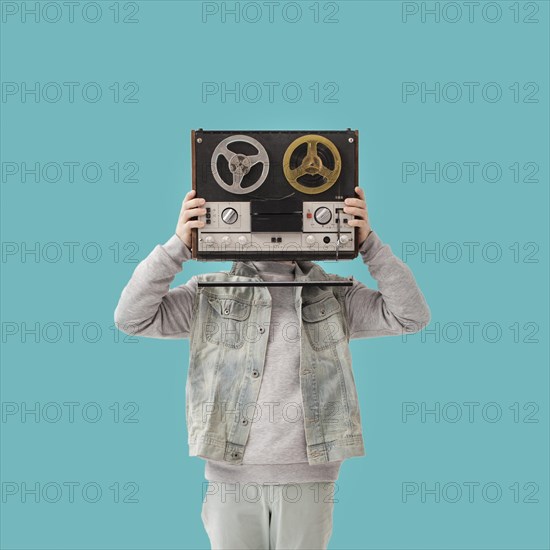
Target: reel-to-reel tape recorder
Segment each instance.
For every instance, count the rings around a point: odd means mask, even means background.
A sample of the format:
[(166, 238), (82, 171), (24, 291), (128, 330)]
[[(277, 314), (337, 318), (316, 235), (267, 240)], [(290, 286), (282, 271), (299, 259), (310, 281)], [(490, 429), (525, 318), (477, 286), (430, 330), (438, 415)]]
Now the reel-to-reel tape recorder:
[(199, 260), (299, 260), (354, 259), (358, 254), (357, 229), (347, 223), (353, 216), (343, 212), (345, 198), (357, 196), (354, 189), (358, 182), (358, 131), (205, 131), (201, 129), (191, 133), (192, 145), (192, 186), (197, 196), (205, 199), (206, 214), (198, 218), (206, 223), (192, 232), (192, 257)]

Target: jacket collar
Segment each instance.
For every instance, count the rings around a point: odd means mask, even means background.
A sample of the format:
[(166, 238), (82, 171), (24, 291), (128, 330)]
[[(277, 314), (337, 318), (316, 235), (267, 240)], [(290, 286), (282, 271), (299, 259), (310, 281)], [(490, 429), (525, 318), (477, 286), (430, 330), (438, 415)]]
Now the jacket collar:
[[(326, 279), (327, 277), (323, 269), (312, 261), (302, 260), (297, 260), (295, 270), (295, 280), (309, 280)], [(251, 261), (233, 261), (229, 275), (257, 278), (259, 279), (259, 273)]]

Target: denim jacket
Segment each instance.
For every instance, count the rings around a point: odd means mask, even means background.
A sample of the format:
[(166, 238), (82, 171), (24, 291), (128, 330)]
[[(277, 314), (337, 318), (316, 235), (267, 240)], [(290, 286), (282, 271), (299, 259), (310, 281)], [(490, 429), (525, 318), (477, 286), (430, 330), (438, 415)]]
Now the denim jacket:
[[(190, 455), (241, 465), (251, 425), (245, 411), (246, 406), (256, 402), (261, 384), (271, 318), (271, 294), (266, 286), (196, 286), (197, 281), (262, 281), (252, 262), (233, 262), (231, 270), (197, 275), (191, 283), (169, 290), (169, 285), (190, 253), (176, 235), (163, 246), (159, 245), (136, 269), (130, 281), (123, 291), (115, 313), (115, 322), (119, 329), (129, 334), (166, 338), (188, 337), (190, 342), (189, 368), (186, 385), (186, 417)], [(351, 280), (354, 287), (317, 285), (295, 287), (295, 305), (301, 324), (301, 353), (299, 369), (308, 462), (312, 465), (365, 455), (359, 406), (349, 346), (350, 338), (378, 336), (417, 332), (429, 322), (430, 311), (410, 271), (373, 232), (360, 251), (379, 285), (379, 291), (368, 288), (353, 277), (346, 278), (326, 273), (316, 262), (296, 261), (295, 277), (297, 281)]]
[[(200, 287), (197, 292), (190, 344), (190, 367), (186, 390), (186, 406), (189, 435), (190, 454), (241, 464), (250, 426), (242, 407), (256, 402), (262, 379), (271, 312), (271, 297), (267, 287)], [(349, 334), (344, 315), (343, 287), (329, 286), (296, 287), (296, 308), (302, 320), (301, 331), (300, 385), (303, 403), (308, 462), (316, 464), (364, 454), (360, 415), (348, 344)], [(261, 280), (251, 262), (234, 262), (231, 271), (199, 275), (198, 281), (232, 281)], [(346, 280), (342, 277), (329, 275), (314, 262), (296, 262), (296, 281), (337, 279)]]

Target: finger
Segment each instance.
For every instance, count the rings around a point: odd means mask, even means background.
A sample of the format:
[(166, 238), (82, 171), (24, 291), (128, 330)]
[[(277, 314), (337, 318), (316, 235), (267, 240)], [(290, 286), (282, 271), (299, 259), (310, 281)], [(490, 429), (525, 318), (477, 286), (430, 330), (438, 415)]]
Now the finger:
[(202, 208), (192, 208), (194, 209), (184, 210), (183, 215), (183, 220), (186, 221), (190, 219), (198, 216), (203, 215), (206, 213), (206, 209)]
[(356, 185), (355, 190), (356, 194), (362, 199), (365, 199), (365, 193), (363, 189), (361, 187), (357, 186)]
[(206, 213), (206, 209), (198, 207), (198, 208), (187, 209), (182, 212), (182, 219), (184, 220), (188, 220), (192, 218), (204, 215)]
[(367, 227), (367, 221), (363, 219), (357, 218), (353, 219), (348, 221), (348, 225), (352, 226), (363, 227)]
[(205, 225), (205, 222), (201, 220), (190, 220), (186, 222), (186, 226), (189, 228), (202, 227)]
[(206, 202), (205, 199), (199, 198), (194, 198), (184, 203), (184, 209), (188, 209), (195, 208), (201, 206)]
[(346, 205), (362, 207), (362, 208), (366, 208), (366, 203), (364, 200), (356, 198), (347, 198), (346, 197), (345, 202)]
[(363, 208), (354, 207), (350, 206), (346, 206), (345, 208), (344, 206), (344, 212), (350, 214), (352, 214), (358, 216), (362, 218), (367, 216), (367, 211)]
[(182, 202), (184, 202), (190, 199), (196, 192), (196, 190), (194, 189), (190, 189), (192, 190), (188, 191), (184, 198)]

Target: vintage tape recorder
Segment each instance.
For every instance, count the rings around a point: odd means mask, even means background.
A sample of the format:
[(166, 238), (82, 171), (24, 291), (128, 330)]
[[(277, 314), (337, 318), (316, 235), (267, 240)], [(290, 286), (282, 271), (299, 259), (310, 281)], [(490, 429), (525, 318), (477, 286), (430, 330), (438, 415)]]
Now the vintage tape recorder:
[(354, 217), (343, 212), (345, 198), (357, 196), (354, 189), (358, 182), (358, 132), (350, 129), (342, 131), (206, 131), (201, 129), (192, 132), (192, 186), (197, 196), (205, 199), (206, 214), (198, 218), (206, 223), (192, 232), (192, 257), (199, 260), (323, 260), (354, 259), (358, 254), (357, 229), (347, 223)]

